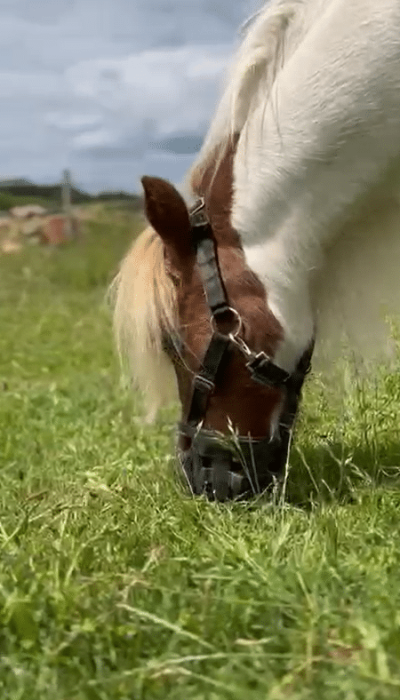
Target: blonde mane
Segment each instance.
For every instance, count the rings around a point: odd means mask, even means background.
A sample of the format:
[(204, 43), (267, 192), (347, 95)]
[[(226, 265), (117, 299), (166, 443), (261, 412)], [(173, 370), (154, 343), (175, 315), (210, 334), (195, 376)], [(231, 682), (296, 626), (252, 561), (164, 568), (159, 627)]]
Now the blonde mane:
[[(112, 285), (112, 292), (114, 308), (114, 328), (117, 345), (121, 359), (132, 375), (135, 386), (143, 392), (147, 401), (147, 414), (150, 421), (161, 405), (176, 397), (175, 373), (163, 350), (163, 334), (174, 331), (177, 325), (175, 289), (165, 270), (163, 244), (153, 229), (147, 228), (138, 238), (122, 263), (120, 270)], [(244, 39), (238, 51), (228, 78), (227, 85), (203, 146), (188, 176), (191, 183), (205, 171), (213, 161), (217, 164), (229, 140), (244, 130), (249, 114), (258, 102), (267, 100), (276, 76), (284, 61), (293, 52), (305, 30), (302, 22), (293, 22), (296, 18), (301, 19), (303, 6), (321, 4), (322, 0), (276, 0), (264, 7), (249, 21)]]
[(151, 227), (147, 227), (137, 238), (122, 263), (120, 269), (111, 286), (111, 292), (114, 308), (114, 332), (121, 362), (133, 379), (135, 387), (142, 391), (146, 400), (147, 416), (148, 421), (152, 421), (160, 406), (176, 398), (175, 376), (171, 364), (163, 351), (163, 336), (174, 332), (177, 326), (176, 311), (176, 292), (173, 284), (167, 274), (164, 262), (164, 250), (162, 240)]

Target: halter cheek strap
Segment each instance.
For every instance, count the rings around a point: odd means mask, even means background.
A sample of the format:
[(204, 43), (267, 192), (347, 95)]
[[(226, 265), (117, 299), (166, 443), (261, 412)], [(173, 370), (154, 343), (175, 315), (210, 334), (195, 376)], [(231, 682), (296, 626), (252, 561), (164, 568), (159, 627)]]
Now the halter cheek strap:
[(214, 333), (203, 360), (201, 368), (193, 380), (193, 386), (191, 402), (187, 417), (187, 424), (192, 427), (196, 427), (201, 423), (205, 416), (209, 399), (215, 389), (216, 379), (220, 368), (223, 363), (225, 355), (231, 343), (229, 338), (218, 333)]
[(211, 225), (206, 216), (204, 199), (200, 201), (192, 212), (190, 218), (191, 224), (192, 238), (196, 253), (197, 263), (200, 273), (208, 305), (213, 318), (218, 317), (218, 315), (231, 311), (226, 291), (222, 279), (217, 259), (215, 248), (215, 243)]

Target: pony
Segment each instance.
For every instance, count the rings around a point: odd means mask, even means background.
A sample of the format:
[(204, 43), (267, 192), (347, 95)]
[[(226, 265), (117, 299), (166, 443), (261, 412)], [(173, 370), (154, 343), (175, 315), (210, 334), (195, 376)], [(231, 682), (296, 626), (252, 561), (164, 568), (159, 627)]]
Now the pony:
[(199, 154), (187, 176), (183, 193), (162, 178), (143, 177), (145, 212), (149, 224), (127, 254), (114, 281), (114, 327), (119, 353), (128, 360), (136, 385), (146, 394), (149, 420), (163, 403), (179, 398), (182, 412), (177, 451), (191, 490), (221, 500), (264, 490), (283, 472), (287, 461), (302, 385), (315, 344), (314, 361), (321, 367), (341, 356), (344, 344), (365, 359), (390, 353), (389, 332), (384, 315), (400, 311), (398, 276), (400, 254), (400, 4), (395, 0), (271, 0), (247, 23), (245, 34), (230, 68), (223, 94)]

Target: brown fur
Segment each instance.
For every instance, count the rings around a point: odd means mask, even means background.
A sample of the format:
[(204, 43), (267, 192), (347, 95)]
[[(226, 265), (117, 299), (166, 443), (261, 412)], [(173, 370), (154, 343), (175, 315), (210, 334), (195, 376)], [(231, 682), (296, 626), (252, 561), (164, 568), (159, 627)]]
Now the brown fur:
[[(192, 188), (196, 195), (204, 197), (208, 216), (214, 233), (220, 269), (231, 305), (238, 311), (243, 321), (242, 336), (253, 351), (265, 351), (273, 356), (282, 335), (282, 328), (268, 308), (265, 288), (255, 274), (247, 267), (240, 239), (230, 222), (233, 191), (233, 163), (237, 139), (228, 145), (223, 157), (217, 155), (202, 172), (195, 171), (192, 178)], [(280, 390), (262, 387), (252, 380), (242, 355), (234, 351), (217, 384), (216, 390), (210, 400), (204, 427), (226, 432), (229, 420), (240, 434), (264, 437), (269, 434), (272, 415), (281, 398)], [(177, 289), (178, 315), (185, 343), (184, 360), (194, 373), (198, 370), (211, 336), (209, 310), (205, 301), (203, 286), (193, 257), (179, 272), (179, 282)], [(191, 394), (191, 378), (184, 366), (178, 364), (176, 370), (184, 415), (188, 410)]]

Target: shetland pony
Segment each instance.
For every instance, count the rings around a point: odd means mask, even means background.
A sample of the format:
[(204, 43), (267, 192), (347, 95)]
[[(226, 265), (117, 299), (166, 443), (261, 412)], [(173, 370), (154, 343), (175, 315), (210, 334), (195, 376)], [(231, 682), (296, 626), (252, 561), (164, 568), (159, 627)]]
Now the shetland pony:
[[(400, 253), (400, 4), (393, 0), (275, 0), (265, 5), (250, 22), (228, 76), (224, 92), (198, 158), (188, 174), (184, 198), (171, 184), (157, 178), (144, 177), (145, 208), (149, 226), (138, 238), (124, 260), (113, 285), (115, 295), (114, 324), (119, 353), (128, 360), (135, 382), (147, 398), (150, 419), (162, 403), (179, 396), (184, 419), (193, 395), (193, 378), (199, 373), (211, 335), (210, 312), (199, 268), (189, 207), (201, 197), (214, 240), (216, 259), (230, 305), (240, 317), (240, 341), (292, 375), (305, 352), (316, 342), (314, 361), (320, 368), (342, 356), (344, 346), (366, 360), (390, 352), (388, 315), (400, 312), (399, 275)], [(251, 382), (243, 354), (233, 348), (208, 399), (200, 427), (226, 435), (231, 431), (257, 439), (277, 436), (285, 403), (285, 387)]]

